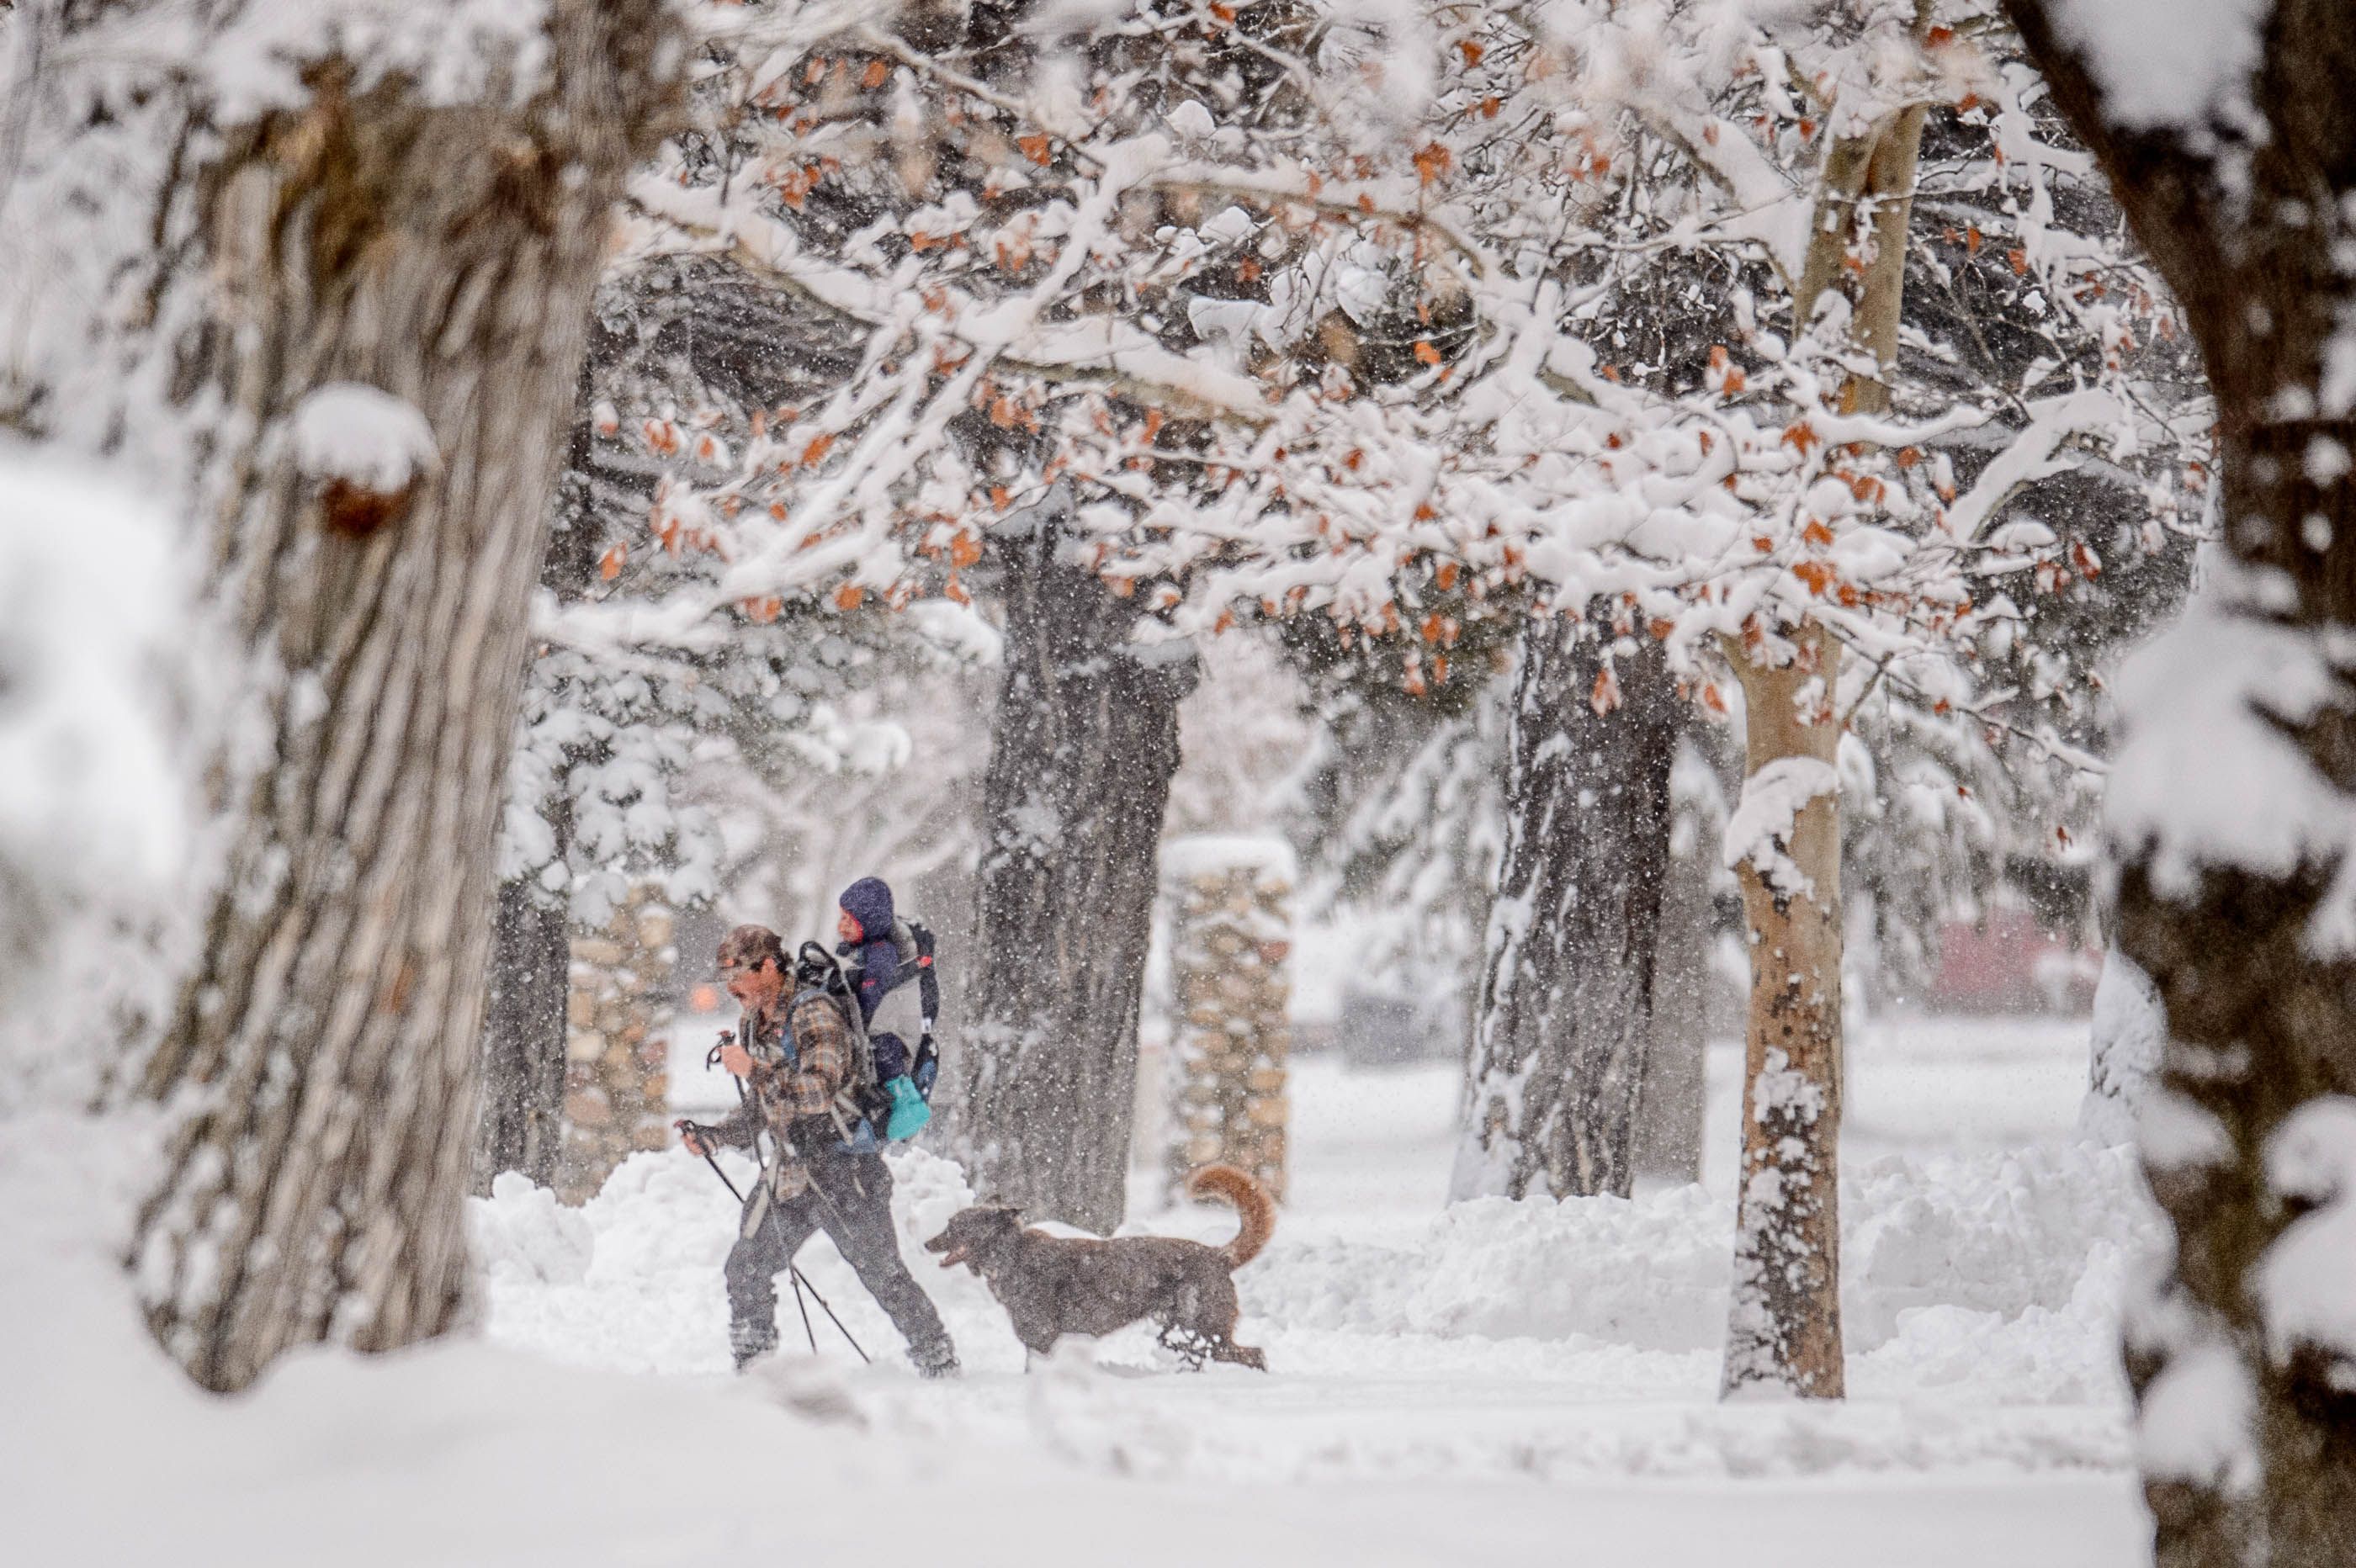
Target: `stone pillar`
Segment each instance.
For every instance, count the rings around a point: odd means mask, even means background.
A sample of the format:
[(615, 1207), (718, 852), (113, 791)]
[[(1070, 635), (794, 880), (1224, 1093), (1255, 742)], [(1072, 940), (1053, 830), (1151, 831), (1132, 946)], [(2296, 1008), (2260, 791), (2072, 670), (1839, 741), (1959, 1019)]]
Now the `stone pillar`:
[(1289, 1109), (1286, 1064), (1290, 1042), (1288, 958), (1291, 939), (1292, 856), (1281, 839), (1205, 836), (1173, 840), (1164, 846), (1162, 859), (1171, 943), (1173, 994), (1169, 1068), (1171, 1111), (1165, 1145), (1165, 1172), (1173, 1199), (1190, 1172), (1212, 1162), (1231, 1163), (1251, 1173), (1280, 1198), (1285, 1190)]
[(636, 889), (602, 930), (575, 930), (571, 945), (563, 1145), (556, 1187), (562, 1200), (577, 1204), (594, 1195), (613, 1170), (635, 1151), (663, 1148), (668, 1141), (668, 1018), (657, 1013), (658, 1000), (676, 957), (672, 944), (674, 916), (648, 886)]

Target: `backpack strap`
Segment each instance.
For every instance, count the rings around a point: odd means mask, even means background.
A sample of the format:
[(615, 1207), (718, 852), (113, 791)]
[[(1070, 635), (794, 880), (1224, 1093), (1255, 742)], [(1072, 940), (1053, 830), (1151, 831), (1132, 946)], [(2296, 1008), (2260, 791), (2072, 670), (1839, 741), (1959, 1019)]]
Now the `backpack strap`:
[(808, 997), (821, 997), (842, 1016), (851, 1044), (851, 1059), (829, 1114), (845, 1145), (851, 1144), (870, 1113), (862, 1094), (876, 1085), (873, 1050), (862, 1014), (841, 965), (825, 947), (815, 942), (803, 942), (797, 955), (796, 967), (798, 988), (793, 1006), (798, 1008)]
[(908, 924), (916, 950), (916, 965), (922, 1019), (922, 1032), (928, 1040), (934, 1030), (939, 1009), (939, 993), (935, 961), (935, 937), (928, 928), (919, 922), (910, 921)]

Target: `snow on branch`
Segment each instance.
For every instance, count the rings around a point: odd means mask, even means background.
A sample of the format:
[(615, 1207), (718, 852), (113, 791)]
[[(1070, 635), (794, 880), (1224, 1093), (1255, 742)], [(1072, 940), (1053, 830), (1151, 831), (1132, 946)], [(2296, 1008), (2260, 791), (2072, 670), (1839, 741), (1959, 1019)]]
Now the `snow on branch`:
[(2245, 94), (2261, 56), (2262, 31), (2275, 0), (2051, 0), (2048, 8), (2057, 35), (2082, 51), (2089, 72), (2104, 91), (2104, 114), (2117, 124), (2136, 128), (2193, 124), (2224, 112), (2234, 96)]
[(2319, 1348), (2337, 1361), (2336, 1385), (2356, 1371), (2356, 1097), (2326, 1095), (2301, 1104), (2273, 1135), (2265, 1149), (2266, 1181), (2276, 1194), (2301, 1210), (2261, 1257), (2254, 1272), (2271, 1351), (2280, 1360), (2304, 1347)]
[(1745, 780), (1740, 798), (1727, 823), (1722, 838), (1722, 863), (1731, 870), (1748, 862), (1779, 895), (1788, 898), (1813, 898), (1814, 885), (1787, 853), (1799, 815), (1817, 798), (1837, 796), (1841, 783), (1834, 764), (1815, 758), (1783, 757), (1771, 761)]
[(437, 465), (440, 457), (430, 424), (413, 405), (380, 389), (351, 382), (333, 382), (316, 388), (305, 396), (291, 419), (297, 464), (304, 474), (316, 480), (340, 480), (364, 491), (387, 495), (398, 493)]
[(2346, 671), (2356, 656), (2344, 630), (2302, 628), (2272, 619), (2250, 597), (2263, 594), (2264, 580), (2224, 583), (2195, 599), (2180, 620), (2133, 656), (2114, 682), (2124, 732), (2104, 810), (2109, 835), (2121, 853), (2142, 856), (2163, 895), (2190, 896), (2207, 868), (2228, 867), (2284, 879), (2304, 868), (2330, 872), (2333, 881), (2310, 920), (2306, 940), (2319, 955), (2356, 953), (2356, 801), (2326, 774), (2298, 739), (2299, 731), (2326, 712), (2356, 706)]

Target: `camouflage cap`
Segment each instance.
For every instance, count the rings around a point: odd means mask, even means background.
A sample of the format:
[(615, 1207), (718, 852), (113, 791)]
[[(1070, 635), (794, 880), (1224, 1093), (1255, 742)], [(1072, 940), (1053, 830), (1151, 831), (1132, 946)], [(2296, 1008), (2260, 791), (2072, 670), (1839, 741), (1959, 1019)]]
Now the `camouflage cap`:
[(757, 967), (765, 959), (782, 970), (785, 964), (785, 954), (781, 940), (774, 931), (757, 924), (744, 924), (733, 929), (722, 941), (717, 951), (716, 963), (721, 969)]

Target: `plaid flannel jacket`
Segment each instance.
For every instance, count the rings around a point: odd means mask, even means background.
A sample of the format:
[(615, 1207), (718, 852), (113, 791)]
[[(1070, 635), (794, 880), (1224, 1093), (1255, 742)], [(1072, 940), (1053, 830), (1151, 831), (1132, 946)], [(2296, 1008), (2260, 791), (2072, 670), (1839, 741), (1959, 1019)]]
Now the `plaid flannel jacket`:
[[(848, 1072), (852, 1048), (848, 1027), (838, 1006), (820, 993), (808, 991), (784, 1009), (782, 1018), (765, 1011), (744, 1017), (741, 1039), (755, 1050), (755, 1063), (751, 1083), (754, 1093), (747, 1104), (712, 1129), (717, 1140), (737, 1147), (752, 1147), (759, 1125), (755, 1117), (765, 1117), (768, 1130), (783, 1141), (792, 1122), (830, 1112)], [(788, 1022), (797, 1056), (792, 1067), (760, 1058), (781, 1055)]]

